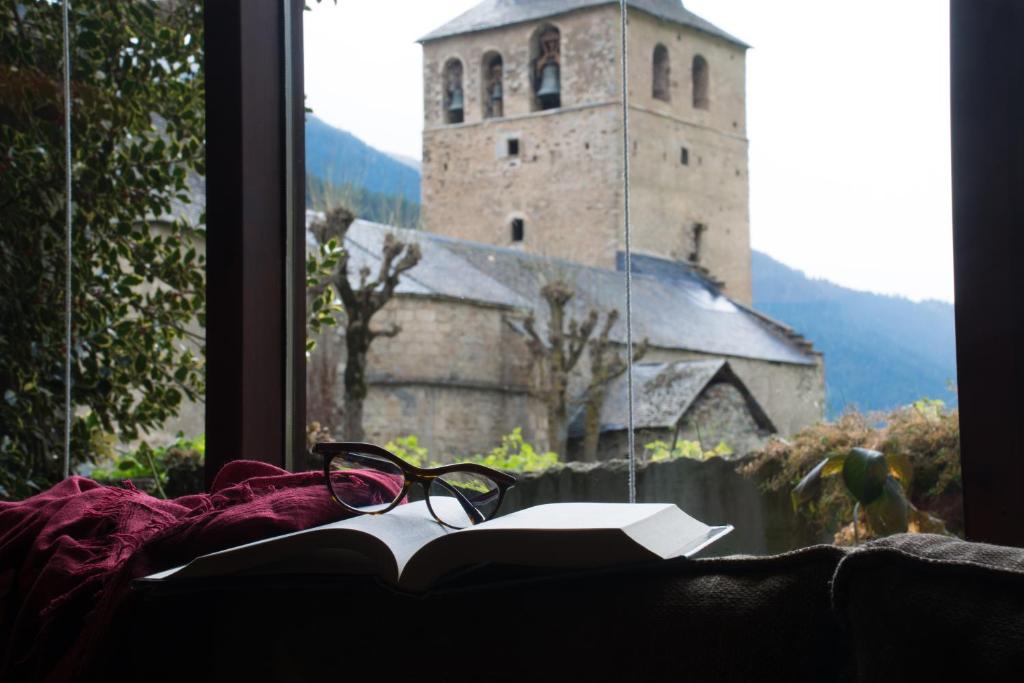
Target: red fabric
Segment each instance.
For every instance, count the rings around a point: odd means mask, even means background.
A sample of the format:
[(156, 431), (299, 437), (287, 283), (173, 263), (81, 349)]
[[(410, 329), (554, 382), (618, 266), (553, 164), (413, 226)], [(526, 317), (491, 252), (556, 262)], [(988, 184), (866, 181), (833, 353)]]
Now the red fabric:
[[(259, 539), (323, 524), (347, 516), (327, 493), (322, 472), (291, 473), (261, 462), (233, 461), (217, 474), (211, 493), (161, 501), (130, 486), (116, 489), (76, 475), (25, 501), (0, 504), (0, 643), (0, 679), (63, 680), (79, 678), (107, 631), (115, 610), (125, 597), (132, 579), (188, 562), (196, 556)], [(393, 500), (398, 491), (394, 479), (374, 472), (351, 472), (348, 485), (369, 504)]]

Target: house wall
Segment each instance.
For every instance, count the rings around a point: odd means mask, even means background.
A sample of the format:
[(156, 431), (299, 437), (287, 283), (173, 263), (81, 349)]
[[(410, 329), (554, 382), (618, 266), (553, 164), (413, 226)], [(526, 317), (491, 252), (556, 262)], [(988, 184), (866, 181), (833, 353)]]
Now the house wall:
[[(624, 249), (619, 19), (616, 5), (569, 12), (546, 20), (450, 37), (424, 43), (423, 223), (428, 231), (503, 246), (512, 245), (511, 220), (518, 217), (525, 221), (526, 239), (514, 245), (530, 251), (604, 267), (614, 267), (616, 251)], [(699, 262), (725, 284), (725, 293), (747, 303), (751, 301), (744, 49), (717, 38), (634, 11), (630, 13), (631, 217), (635, 250), (671, 258), (688, 259), (694, 252), (694, 224), (703, 224)], [(561, 33), (562, 108), (531, 112), (530, 37), (545, 22), (557, 26)], [(505, 118), (483, 119), (483, 59), (489, 52), (501, 53), (504, 63)], [(444, 65), (453, 57), (464, 63), (465, 122), (447, 125), (444, 118)], [(671, 102), (652, 98), (653, 49), (659, 43), (668, 47), (672, 72)], [(696, 53), (706, 57), (710, 67), (710, 106), (707, 110), (693, 108), (690, 67)], [(519, 139), (519, 156), (508, 157), (506, 139)], [(680, 164), (681, 147), (688, 148), (689, 165)]]

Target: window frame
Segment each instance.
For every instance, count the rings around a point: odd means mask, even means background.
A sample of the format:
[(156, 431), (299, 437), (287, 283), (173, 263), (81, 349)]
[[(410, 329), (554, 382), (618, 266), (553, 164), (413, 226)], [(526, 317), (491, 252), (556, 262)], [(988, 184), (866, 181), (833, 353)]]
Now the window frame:
[(963, 498), (966, 532), (968, 539), (1024, 547), (1024, 425), (1020, 420), (1024, 374), (1024, 305), (1018, 295), (1024, 283), (1018, 257), (1024, 244), (1024, 195), (1018, 190), (1024, 174), (1024, 80), (1024, 47), (1018, 37), (1024, 33), (1024, 6), (1014, 0), (950, 0), (950, 29), (954, 283)]
[[(304, 154), (302, 125), (285, 134), (286, 110), (295, 122), (302, 121), (302, 0), (263, 1), (219, 0), (206, 4), (208, 225), (208, 395), (206, 471), (208, 484), (221, 465), (239, 456), (285, 465), (284, 444), (289, 443), (292, 456), (304, 452), (304, 353), (304, 304), (301, 249), (288, 253), (287, 243), (304, 244)], [(1014, 182), (1024, 175), (1024, 91), (1024, 51), (1017, 37), (1024, 32), (1024, 8), (1013, 0), (950, 0), (954, 275), (963, 490), (967, 537), (974, 540), (1024, 546), (1024, 426), (1019, 421), (1024, 381), (1024, 305), (1015, 294), (1024, 279), (1017, 262), (1024, 219), (1024, 196)], [(290, 10), (289, 40), (285, 40), (285, 7)], [(270, 269), (274, 277), (263, 277), (262, 265)]]
[(209, 0), (204, 6), (206, 94), (207, 240), (207, 388), (205, 477), (208, 488), (222, 465), (240, 457), (290, 468), (305, 453), (305, 252), (305, 181), (303, 77), (303, 0)]

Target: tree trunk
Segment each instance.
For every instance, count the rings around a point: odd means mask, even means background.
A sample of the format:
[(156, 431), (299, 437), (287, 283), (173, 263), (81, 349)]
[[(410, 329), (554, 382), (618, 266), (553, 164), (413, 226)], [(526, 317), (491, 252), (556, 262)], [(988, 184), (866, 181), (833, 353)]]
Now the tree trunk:
[(332, 329), (322, 332), (317, 341), (317, 345), (307, 364), (307, 409), (306, 418), (307, 424), (317, 422), (323, 429), (332, 434), (340, 433), (344, 411), (337, 394), (338, 374), (338, 366), (340, 362), (340, 340), (336, 332)]
[(547, 429), (549, 450), (554, 451), (562, 460), (566, 460), (567, 420), (567, 413), (566, 408), (563, 402), (551, 402), (548, 406), (548, 422)]
[(363, 409), (364, 399), (346, 394), (346, 398), (344, 418), (344, 438), (348, 441), (361, 442), (365, 441), (365, 435), (363, 427)]
[(586, 402), (585, 411), (585, 427), (582, 460), (586, 462), (596, 462), (600, 435), (600, 415), (605, 397), (605, 393), (603, 388), (594, 387)]
[(347, 356), (344, 377), (345, 392), (344, 425), (343, 437), (348, 441), (365, 441), (363, 422), (363, 404), (368, 392), (366, 373), (367, 356), (370, 338), (364, 325), (349, 325), (346, 336)]

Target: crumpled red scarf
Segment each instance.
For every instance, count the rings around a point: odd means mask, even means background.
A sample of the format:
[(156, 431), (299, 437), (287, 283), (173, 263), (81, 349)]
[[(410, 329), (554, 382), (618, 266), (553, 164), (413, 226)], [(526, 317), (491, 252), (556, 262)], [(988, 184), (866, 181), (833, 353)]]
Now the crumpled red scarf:
[[(197, 556), (263, 538), (320, 525), (347, 516), (329, 496), (321, 472), (290, 473), (262, 462), (232, 461), (218, 473), (211, 492), (162, 501), (136, 489), (105, 486), (76, 475), (44, 492), (20, 502), (0, 504), (0, 680), (68, 680), (82, 677), (96, 648), (108, 631), (113, 614), (127, 593), (132, 579), (185, 563)], [(395, 479), (370, 472), (354, 472), (348, 485), (366, 497), (365, 505), (392, 499), (397, 495)]]

